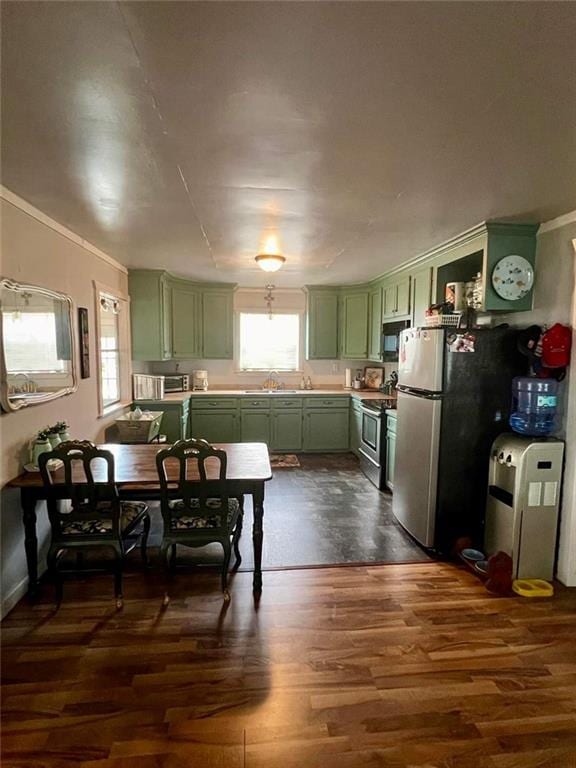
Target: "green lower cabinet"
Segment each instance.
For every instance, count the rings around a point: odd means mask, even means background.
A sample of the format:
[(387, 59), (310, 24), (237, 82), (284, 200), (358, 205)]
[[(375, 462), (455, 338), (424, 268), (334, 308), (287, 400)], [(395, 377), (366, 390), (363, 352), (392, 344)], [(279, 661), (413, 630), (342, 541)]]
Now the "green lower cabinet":
[(158, 411), (162, 411), (163, 415), (160, 427), (160, 434), (165, 435), (168, 443), (173, 443), (181, 439), (187, 439), (189, 436), (189, 400), (185, 400), (181, 402), (163, 402), (155, 400), (148, 400), (144, 401), (135, 401), (132, 405), (132, 411), (138, 406), (141, 410)]
[(241, 442), (263, 442), (270, 445), (271, 431), (271, 416), (270, 411), (243, 409), (241, 413)]
[(334, 410), (327, 408), (309, 409), (304, 410), (303, 445), (304, 451), (349, 451), (349, 408)]
[(391, 490), (393, 490), (394, 482), (395, 455), (396, 451), (396, 418), (388, 416), (387, 421), (386, 448), (386, 458), (385, 485)]
[(240, 418), (237, 410), (203, 410), (193, 409), (191, 416), (191, 437), (198, 438), (202, 438), (212, 443), (238, 442), (240, 438), (239, 422)]
[(279, 409), (272, 412), (272, 418), (271, 446), (273, 450), (280, 451), (298, 451), (302, 450), (303, 440), (302, 412), (300, 409), (291, 409), (281, 410)]
[(360, 451), (359, 450), (361, 442), (362, 416), (360, 405), (356, 406), (353, 400), (350, 410), (350, 449), (355, 455), (359, 456)]

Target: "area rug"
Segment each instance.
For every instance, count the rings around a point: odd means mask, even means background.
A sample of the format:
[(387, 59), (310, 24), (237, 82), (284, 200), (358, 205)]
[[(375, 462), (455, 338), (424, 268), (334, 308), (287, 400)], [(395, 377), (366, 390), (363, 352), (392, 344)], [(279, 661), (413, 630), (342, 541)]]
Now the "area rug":
[(300, 462), (297, 456), (293, 454), (273, 454), (269, 456), (272, 469), (285, 468), (296, 468), (300, 467)]

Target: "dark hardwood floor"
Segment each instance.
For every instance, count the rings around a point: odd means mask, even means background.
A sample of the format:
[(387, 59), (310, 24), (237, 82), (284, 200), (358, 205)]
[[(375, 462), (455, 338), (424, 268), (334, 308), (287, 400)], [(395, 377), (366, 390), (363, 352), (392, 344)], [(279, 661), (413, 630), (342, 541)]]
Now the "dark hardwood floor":
[(115, 611), (110, 576), (97, 576), (67, 584), (61, 609), (55, 613), (47, 588), (42, 602), (31, 606), (24, 600), (3, 623), (3, 766), (34, 768), (284, 768), (513, 768), (573, 768), (576, 764), (576, 592), (558, 587), (552, 600), (492, 597), (473, 575), (450, 564), (432, 563), (268, 572), (258, 610), (253, 603), (250, 573), (233, 576), (231, 604), (224, 606), (215, 572), (179, 572), (168, 607), (162, 609), (163, 582), (156, 571), (127, 573), (124, 611)]

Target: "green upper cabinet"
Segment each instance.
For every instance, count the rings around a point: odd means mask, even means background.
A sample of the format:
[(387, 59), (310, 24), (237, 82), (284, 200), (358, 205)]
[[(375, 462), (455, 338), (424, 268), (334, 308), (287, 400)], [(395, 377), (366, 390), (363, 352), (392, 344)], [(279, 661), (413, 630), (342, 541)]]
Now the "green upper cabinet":
[(233, 359), (233, 290), (205, 289), (203, 299), (203, 358), (208, 359)]
[(134, 360), (145, 361), (152, 361), (170, 359), (172, 355), (171, 328), (171, 293), (166, 274), (160, 271), (152, 270), (129, 270), (129, 288), (131, 316), (132, 356)]
[(371, 289), (368, 296), (369, 334), (369, 338), (368, 359), (374, 361), (381, 361), (382, 316), (383, 290), (380, 285)]
[(411, 321), (413, 326), (423, 326), (425, 321), (426, 311), (429, 307), (431, 303), (432, 289), (432, 267), (426, 267), (412, 274), (411, 279), (411, 286), (412, 298), (411, 302), (412, 310)]
[(510, 312), (531, 310), (533, 301), (533, 288), (518, 300), (507, 300), (498, 295), (492, 286), (492, 273), (500, 260), (511, 255), (522, 256), (534, 269), (536, 252), (536, 235), (539, 225), (496, 222), (487, 222), (480, 225), (439, 249), (434, 258), (436, 277), (435, 298), (438, 303), (444, 300), (446, 283), (455, 281), (462, 282), (470, 281), (478, 274), (482, 276), (481, 289), (481, 302), (478, 310), (484, 312), (502, 311)]
[(407, 276), (386, 284), (383, 290), (383, 319), (388, 321), (398, 319), (405, 319), (409, 317), (410, 313), (410, 277)]
[(183, 281), (171, 281), (172, 303), (172, 358), (177, 359), (190, 359), (202, 357), (202, 294), (197, 288)]
[(307, 344), (306, 355), (307, 359), (338, 359), (339, 355), (338, 343), (339, 337), (338, 333), (339, 317), (339, 289), (328, 289), (320, 287), (312, 287), (308, 289), (307, 304)]
[(368, 358), (368, 319), (369, 295), (367, 289), (362, 291), (344, 292), (342, 296), (341, 327), (342, 344), (341, 349), (341, 358), (363, 360)]
[(236, 285), (225, 283), (219, 284), (197, 283), (172, 276), (166, 272), (154, 270), (129, 270), (129, 288), (131, 311), (133, 360), (151, 361), (175, 359), (231, 359), (233, 355), (233, 293)]
[(518, 255), (527, 260), (534, 270), (536, 255), (536, 235), (539, 225), (531, 224), (507, 224), (494, 222), (486, 224), (487, 238), (487, 246), (484, 252), (483, 267), (483, 307), (484, 311), (504, 310), (509, 312), (514, 311), (531, 310), (533, 302), (533, 287), (523, 298), (513, 301), (507, 300), (497, 294), (492, 285), (492, 273), (496, 265), (501, 259), (511, 255)]

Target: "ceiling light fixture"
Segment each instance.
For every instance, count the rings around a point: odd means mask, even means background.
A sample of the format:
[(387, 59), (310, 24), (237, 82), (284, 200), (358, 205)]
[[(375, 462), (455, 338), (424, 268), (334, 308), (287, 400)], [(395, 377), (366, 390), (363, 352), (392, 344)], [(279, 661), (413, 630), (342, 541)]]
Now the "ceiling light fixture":
[(255, 261), (262, 270), (266, 272), (276, 272), (282, 267), (286, 260), (285, 257), (278, 254), (271, 254), (263, 253), (255, 257)]

